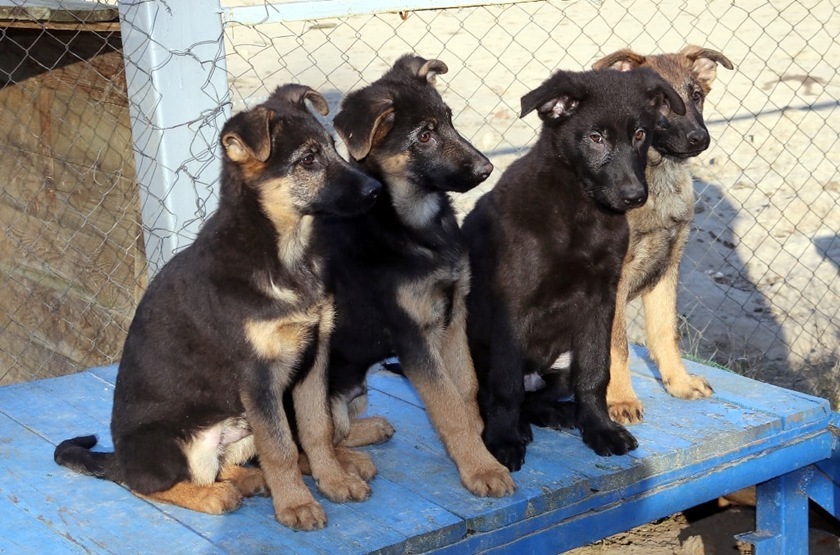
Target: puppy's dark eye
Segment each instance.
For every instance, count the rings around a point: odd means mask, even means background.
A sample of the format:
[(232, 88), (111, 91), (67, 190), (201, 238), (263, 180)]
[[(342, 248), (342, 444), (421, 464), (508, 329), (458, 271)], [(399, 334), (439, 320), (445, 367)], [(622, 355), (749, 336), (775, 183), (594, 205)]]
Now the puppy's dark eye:
[(692, 100), (696, 103), (702, 101), (703, 97), (703, 96), (702, 92), (698, 89), (694, 90), (691, 96)]
[(646, 134), (645, 130), (641, 129), (639, 129), (635, 132), (634, 139), (634, 140), (638, 142), (642, 142), (646, 139)]
[(306, 166), (310, 166), (315, 163), (316, 157), (314, 153), (313, 153), (309, 153), (301, 159), (301, 163)]
[(418, 138), (419, 142), (423, 143), (427, 143), (432, 139), (432, 135), (431, 131), (427, 130), (424, 131), (419, 134)]
[(590, 140), (597, 144), (602, 144), (604, 140), (603, 136), (597, 133), (593, 133), (589, 135)]

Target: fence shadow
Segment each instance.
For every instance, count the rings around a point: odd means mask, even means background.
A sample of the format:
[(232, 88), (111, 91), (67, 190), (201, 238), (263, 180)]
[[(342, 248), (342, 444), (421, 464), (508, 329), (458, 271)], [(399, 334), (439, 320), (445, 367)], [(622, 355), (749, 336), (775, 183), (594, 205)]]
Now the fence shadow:
[(815, 247), (822, 256), (840, 270), (840, 235), (833, 236), (829, 236), (819, 237), (812, 240)]
[(719, 184), (695, 180), (695, 215), (682, 264), (678, 307), (681, 315), (682, 348), (687, 354), (717, 363), (749, 377), (787, 387), (793, 386), (795, 381), (782, 325), (772, 310), (772, 300), (765, 294), (761, 277), (751, 277), (748, 265), (752, 252), (742, 247), (734, 231), (736, 221), (743, 216), (739, 208), (731, 202)]

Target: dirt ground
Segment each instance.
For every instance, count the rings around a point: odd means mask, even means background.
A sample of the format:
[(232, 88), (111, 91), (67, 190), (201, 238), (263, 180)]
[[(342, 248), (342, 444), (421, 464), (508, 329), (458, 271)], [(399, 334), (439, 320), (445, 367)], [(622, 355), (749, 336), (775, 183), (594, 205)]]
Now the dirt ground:
[[(447, 62), (451, 71), (439, 77), (439, 89), (453, 109), (455, 126), (492, 160), (497, 169), (486, 185), (453, 199), (462, 214), (498, 179), (504, 169), (536, 139), (537, 117), (518, 119), (519, 97), (541, 83), (554, 69), (583, 70), (604, 54), (628, 46), (641, 53), (675, 51), (692, 42), (722, 51), (735, 65), (734, 72), (720, 68), (704, 111), (713, 146), (692, 162), (697, 202), (693, 229), (682, 265), (680, 303), (683, 352), (722, 364), (753, 378), (828, 398), (837, 409), (840, 397), (840, 289), (836, 285), (840, 263), (840, 182), (835, 157), (840, 126), (840, 90), (835, 61), (840, 58), (840, 8), (835, 1), (782, 2), (714, 0), (697, 5), (671, 1), (589, 1), (522, 2), (508, 5), (344, 18), (249, 27), (230, 24), (226, 30), (227, 61), (234, 110), (262, 101), (275, 85), (289, 81), (305, 83), (323, 92), (335, 111), (343, 93), (378, 78), (400, 54), (411, 51)], [(755, 526), (751, 507), (736, 506), (721, 510), (699, 510), (674, 516), (612, 537), (572, 553), (671, 554), (738, 553), (733, 536)], [(812, 528), (812, 553), (840, 553), (833, 522)], [(644, 343), (637, 306), (630, 313), (632, 340)]]
[[(720, 507), (718, 502), (713, 502), (610, 537), (588, 546), (568, 551), (569, 555), (745, 555), (752, 554), (752, 546), (736, 540), (735, 535), (755, 530), (755, 511), (753, 506), (731, 504), (727, 507)], [(840, 530), (835, 520), (815, 508), (810, 516), (809, 555), (840, 555), (840, 539), (837, 535)]]

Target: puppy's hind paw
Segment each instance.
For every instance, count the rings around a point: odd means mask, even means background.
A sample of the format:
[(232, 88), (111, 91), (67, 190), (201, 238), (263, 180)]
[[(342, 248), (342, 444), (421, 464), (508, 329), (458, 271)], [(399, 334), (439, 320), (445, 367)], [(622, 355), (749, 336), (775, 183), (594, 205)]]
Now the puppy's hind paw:
[(371, 480), (376, 474), (377, 470), (370, 456), (365, 453), (345, 448), (339, 447), (335, 449), (337, 458), (346, 471), (359, 477), (366, 481)]
[(227, 481), (233, 484), (244, 497), (251, 497), (257, 495), (268, 495), (269, 491), (262, 469), (253, 467), (234, 465), (223, 470), (219, 475), (220, 480)]
[(344, 440), (343, 444), (348, 447), (357, 447), (383, 443), (389, 440), (394, 435), (395, 431), (393, 427), (384, 417), (378, 416), (351, 420), (350, 431), (348, 437)]

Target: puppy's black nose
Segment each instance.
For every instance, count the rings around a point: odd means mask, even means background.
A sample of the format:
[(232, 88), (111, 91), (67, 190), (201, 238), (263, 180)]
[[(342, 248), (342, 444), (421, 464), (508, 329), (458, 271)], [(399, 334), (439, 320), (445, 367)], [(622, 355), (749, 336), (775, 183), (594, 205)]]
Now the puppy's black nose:
[(489, 160), (484, 163), (478, 165), (474, 167), (474, 171), (475, 175), (483, 181), (487, 179), (493, 171), (494, 167), (492, 163)]
[(639, 192), (626, 194), (622, 199), (624, 204), (627, 209), (639, 207), (645, 203), (647, 199), (647, 195), (645, 191), (641, 191)]
[(695, 129), (688, 133), (687, 136), (688, 143), (693, 147), (704, 147), (708, 145), (710, 139), (707, 131), (703, 129)]
[(379, 194), (381, 192), (382, 186), (380, 182), (376, 180), (372, 179), (367, 179), (363, 184), (361, 190), (363, 197), (368, 198), (372, 200), (376, 198)]

